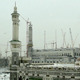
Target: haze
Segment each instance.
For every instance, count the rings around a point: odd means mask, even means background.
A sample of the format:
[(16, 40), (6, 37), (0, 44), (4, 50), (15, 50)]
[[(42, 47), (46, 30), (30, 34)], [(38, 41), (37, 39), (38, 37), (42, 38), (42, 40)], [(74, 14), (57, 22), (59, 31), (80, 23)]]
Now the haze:
[[(63, 46), (63, 35), (61, 30), (63, 30), (64, 33), (66, 33), (65, 38), (66, 43), (67, 45), (71, 45), (71, 39), (69, 29), (70, 27), (71, 29), (73, 40), (75, 43), (74, 47), (79, 47), (80, 41), (80, 0), (5, 0), (0, 0), (0, 51), (5, 57), (5, 52), (7, 49), (7, 42), (9, 42), (12, 38), (12, 22), (11, 13), (12, 13), (14, 8), (15, 2), (16, 1), (16, 5), (17, 5), (18, 12), (21, 16), (20, 15), (20, 29), (19, 27), (20, 33), (20, 41), (22, 41), (22, 45), (25, 45), (23, 46), (22, 47), (22, 51), (25, 51), (26, 49), (26, 25), (27, 27), (26, 23), (21, 17), (22, 15), (27, 21), (28, 17), (29, 19), (32, 23), (33, 27), (33, 48), (38, 49), (43, 49), (44, 47), (44, 31), (46, 31), (46, 43), (52, 43), (54, 41), (55, 43), (55, 31), (56, 33), (57, 42), (58, 48), (59, 48)], [(52, 48), (51, 45), (47, 45), (46, 48)], [(11, 50), (9, 49), (8, 49), (9, 51)]]

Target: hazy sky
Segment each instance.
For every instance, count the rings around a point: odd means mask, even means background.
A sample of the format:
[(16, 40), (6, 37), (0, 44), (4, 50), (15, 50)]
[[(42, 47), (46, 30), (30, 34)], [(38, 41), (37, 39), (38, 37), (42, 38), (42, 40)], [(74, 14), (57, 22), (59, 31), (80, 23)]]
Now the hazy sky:
[[(28, 17), (29, 19), (32, 23), (33, 27), (33, 48), (38, 49), (43, 49), (44, 47), (44, 31), (46, 31), (46, 43), (52, 43), (54, 41), (55, 43), (55, 31), (56, 33), (57, 43), (59, 48), (63, 46), (63, 38), (62, 31), (60, 30), (63, 30), (64, 34), (66, 31), (65, 40), (67, 45), (71, 45), (71, 39), (70, 35), (69, 28), (71, 28), (73, 40), (74, 43), (75, 41), (75, 47), (79, 47), (80, 41), (80, 0), (0, 0), (0, 53), (1, 51), (4, 55), (4, 51), (5, 51), (7, 47), (6, 48), (7, 42), (9, 42), (12, 38), (12, 22), (11, 13), (13, 12), (14, 4), (15, 6), (15, 1), (16, 1), (18, 12), (21, 16), (23, 16), (27, 21)], [(20, 16), (20, 29), (19, 27), (20, 33), (20, 40), (22, 41), (22, 45), (26, 45), (26, 23)], [(48, 44), (46, 47), (47, 48), (52, 48), (51, 45)], [(25, 46), (23, 46), (23, 51), (25, 51)], [(76, 37), (77, 35), (77, 39)]]

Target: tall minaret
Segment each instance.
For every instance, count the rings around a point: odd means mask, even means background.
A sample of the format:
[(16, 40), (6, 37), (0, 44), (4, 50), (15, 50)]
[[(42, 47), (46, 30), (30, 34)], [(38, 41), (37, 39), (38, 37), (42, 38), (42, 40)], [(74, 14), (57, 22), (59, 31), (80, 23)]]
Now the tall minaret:
[(13, 34), (12, 39), (10, 42), (11, 46), (12, 58), (12, 63), (10, 69), (11, 71), (10, 76), (10, 80), (18, 80), (19, 77), (18, 76), (17, 69), (18, 71), (19, 61), (19, 54), (21, 50), (21, 42), (19, 40), (19, 20), (20, 22), (19, 17), (19, 13), (17, 13), (17, 9), (16, 4), (15, 2), (14, 12), (11, 14), (12, 16), (13, 25), (12, 23), (13, 27), (12, 36)]
[(28, 58), (29, 56), (31, 59), (32, 56), (33, 47), (32, 49), (33, 46), (32, 35), (32, 25), (30, 21), (29, 26), (29, 36), (28, 49)]
[(14, 12), (10, 15), (12, 15), (13, 27), (13, 35), (12, 39), (14, 40), (18, 40), (19, 38), (19, 20), (20, 22), (19, 17), (19, 13), (17, 13), (17, 9), (16, 4), (15, 2)]

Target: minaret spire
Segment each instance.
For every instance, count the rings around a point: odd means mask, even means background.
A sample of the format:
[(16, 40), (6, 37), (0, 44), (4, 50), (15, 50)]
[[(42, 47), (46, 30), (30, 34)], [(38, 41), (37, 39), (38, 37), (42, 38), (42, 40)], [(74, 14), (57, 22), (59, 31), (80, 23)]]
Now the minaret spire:
[(17, 12), (16, 2), (15, 1), (14, 12)]
[(15, 8), (16, 6), (16, 0), (15, 2)]

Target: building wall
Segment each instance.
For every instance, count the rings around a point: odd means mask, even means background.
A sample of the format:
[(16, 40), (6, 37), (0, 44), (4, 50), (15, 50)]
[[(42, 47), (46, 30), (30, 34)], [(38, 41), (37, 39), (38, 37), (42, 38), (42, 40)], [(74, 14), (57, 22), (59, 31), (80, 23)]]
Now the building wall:
[(66, 63), (64, 62), (69, 63), (73, 63), (74, 61), (74, 56), (76, 58), (80, 56), (80, 49), (78, 48), (73, 48), (75, 49), (69, 48), (70, 49), (65, 48), (67, 49), (63, 49), (51, 50), (34, 50), (32, 54), (32, 62), (35, 63)]

